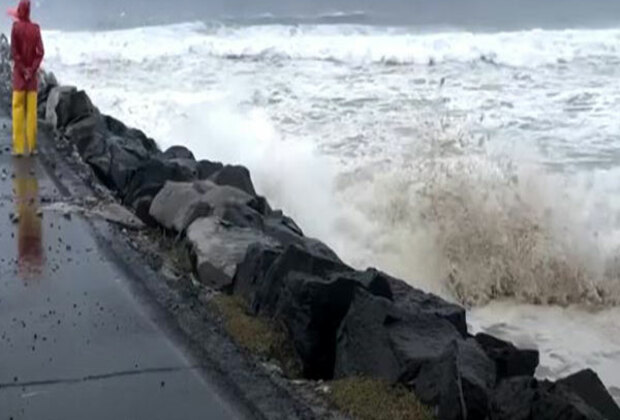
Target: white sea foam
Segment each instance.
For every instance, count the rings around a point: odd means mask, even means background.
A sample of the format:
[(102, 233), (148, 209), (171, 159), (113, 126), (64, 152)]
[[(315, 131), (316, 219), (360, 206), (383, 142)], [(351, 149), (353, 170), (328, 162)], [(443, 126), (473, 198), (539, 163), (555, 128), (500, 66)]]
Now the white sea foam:
[[(270, 25), (237, 27), (192, 23), (150, 28), (144, 28), (88, 34), (51, 31), (46, 33), (47, 42), (52, 45), (49, 54), (67, 64), (75, 64), (88, 60), (121, 60), (140, 61), (157, 57), (172, 57), (193, 54), (218, 57), (329, 60), (362, 64), (366, 63), (419, 64), (448, 62), (468, 62), (482, 60), (513, 66), (533, 66), (571, 61), (578, 58), (607, 56), (620, 59), (620, 30), (580, 30), (546, 31), (538, 30), (498, 33), (447, 32), (441, 33), (417, 32), (400, 28), (381, 28), (357, 25)], [(69, 49), (56, 46), (72, 45)]]

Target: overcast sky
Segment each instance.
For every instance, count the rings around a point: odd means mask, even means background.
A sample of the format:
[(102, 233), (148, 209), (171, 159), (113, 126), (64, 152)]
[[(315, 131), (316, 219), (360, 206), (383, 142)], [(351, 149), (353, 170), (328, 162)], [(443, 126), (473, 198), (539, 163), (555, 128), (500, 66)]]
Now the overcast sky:
[[(463, 26), (471, 28), (505, 28), (509, 29), (539, 27), (620, 26), (620, 0), (33, 0), (35, 18), (47, 27), (65, 28), (72, 27), (130, 26), (178, 21), (219, 19), (225, 16), (248, 17), (269, 12), (277, 16), (314, 15), (338, 11), (368, 11), (378, 23), (410, 24), (432, 26)], [(18, 1), (0, 0), (5, 9)]]

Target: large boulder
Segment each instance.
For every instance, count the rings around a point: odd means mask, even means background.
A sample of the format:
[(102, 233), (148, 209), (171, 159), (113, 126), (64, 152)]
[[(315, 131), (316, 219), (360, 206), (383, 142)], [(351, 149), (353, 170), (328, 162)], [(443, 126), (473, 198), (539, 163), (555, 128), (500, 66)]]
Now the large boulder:
[[(213, 211), (212, 206), (200, 199), (205, 195), (193, 183), (187, 182), (176, 182), (168, 181), (154, 199), (150, 207), (150, 216), (161, 225), (168, 229), (178, 232), (182, 232), (194, 221), (198, 218), (211, 215)], [(215, 187), (215, 184), (211, 184), (210, 187)]]
[(263, 196), (258, 195), (256, 196), (258, 203), (258, 210), (262, 215), (267, 216), (272, 215), (273, 211), (267, 199)]
[(186, 228), (198, 218), (209, 216), (213, 214), (237, 227), (247, 228), (252, 227), (257, 223), (260, 228), (260, 221), (251, 223), (243, 217), (244, 208), (249, 215), (253, 211), (250, 206), (255, 202), (255, 198), (235, 188), (226, 186), (219, 186), (209, 181), (196, 181), (192, 183), (167, 182), (163, 188), (154, 199), (151, 206), (150, 215), (163, 226), (177, 232), (184, 232)]
[[(241, 296), (246, 300), (250, 307), (256, 299), (256, 295), (276, 259), (282, 255), (287, 247), (280, 242), (277, 246), (267, 246), (260, 244), (255, 244), (250, 247), (243, 261), (238, 265), (234, 280), (234, 294)], [(299, 245), (298, 246), (311, 254), (325, 257), (330, 261), (339, 261), (335, 253), (325, 245), (313, 239), (306, 238), (306, 242)], [(290, 259), (297, 252), (290, 252), (289, 255), (278, 262), (279, 265), (283, 264), (285, 260)], [(333, 267), (341, 275), (345, 275), (338, 270), (342, 267), (339, 263)], [(352, 271), (344, 271), (352, 276), (363, 275)], [(316, 272), (321, 272), (317, 268)]]
[(218, 171), (212, 174), (209, 179), (219, 185), (225, 185), (237, 188), (251, 195), (255, 196), (256, 192), (248, 169), (242, 166), (228, 165)]
[[(87, 94), (83, 91), (72, 91), (70, 90), (58, 96), (58, 101), (54, 109), (55, 113), (56, 127), (62, 129), (66, 128), (71, 123), (87, 117), (95, 113), (95, 108)], [(50, 93), (50, 97), (48, 100), (52, 99), (53, 89)]]
[(66, 102), (70, 96), (77, 92), (77, 88), (72, 86), (57, 86), (52, 88), (48, 94), (47, 102), (46, 104), (45, 121), (50, 124), (55, 128), (60, 127), (58, 119), (57, 108), (60, 103), (66, 103)]
[(460, 333), (463, 338), (467, 338), (467, 331), (466, 312), (464, 308), (458, 305), (450, 303), (439, 297), (414, 288), (412, 286), (401, 280), (390, 277), (388, 278), (396, 306), (406, 311), (421, 311), (425, 313), (431, 314), (451, 322)]
[(46, 115), (47, 107), (47, 102), (51, 89), (59, 85), (54, 73), (50, 72), (46, 72), (43, 70), (39, 70), (37, 106), (38, 119), (45, 119)]
[[(546, 381), (540, 381), (531, 377), (516, 377), (502, 381), (496, 389), (492, 397), (490, 419), (495, 420), (606, 420), (594, 407), (590, 406), (581, 398), (566, 387)], [(615, 419), (611, 417), (606, 419)]]
[(297, 353), (302, 363), (304, 377), (312, 379), (333, 379), (337, 332), (342, 320), (348, 311), (356, 289), (363, 288), (369, 292), (384, 296), (390, 294), (388, 285), (383, 278), (361, 273), (346, 272), (341, 274), (333, 272), (325, 278), (315, 276), (297, 271), (291, 271), (286, 274), (278, 302), (273, 316), (287, 328)]
[(609, 420), (620, 420), (620, 409), (596, 373), (590, 369), (583, 370), (561, 380), (557, 381), (557, 385), (564, 387), (578, 396), (587, 404), (596, 410), (605, 418)]
[(302, 231), (292, 219), (286, 216), (280, 211), (279, 211), (269, 213), (264, 219), (264, 229), (267, 234), (279, 240), (283, 244), (287, 246), (290, 245), (304, 246), (302, 245), (307, 242)]
[[(107, 146), (104, 154), (92, 159), (87, 160), (90, 165), (100, 174), (100, 178), (115, 191), (122, 196), (135, 171), (148, 157), (145, 150), (138, 144), (132, 143), (123, 138), (111, 137), (107, 139)], [(103, 168), (109, 168), (107, 173), (102, 172)]]
[[(236, 206), (234, 205), (245, 206), (251, 208), (257, 207), (256, 198), (235, 187), (227, 186), (218, 186), (216, 188), (212, 188), (204, 193), (205, 197), (214, 208), (223, 208), (227, 206)], [(211, 183), (203, 181), (202, 183), (198, 183), (197, 185), (208, 185)]]
[(84, 161), (89, 164), (101, 181), (121, 197), (125, 197), (127, 187), (135, 172), (143, 163), (160, 153), (154, 141), (139, 130), (126, 127), (123, 123), (111, 117), (100, 114), (96, 109), (93, 112), (76, 120), (69, 122), (64, 130), (65, 137), (74, 145)]
[(71, 124), (67, 127), (66, 127), (64, 135), (71, 143), (75, 145), (80, 155), (84, 158), (84, 155), (89, 153), (88, 149), (93, 146), (96, 151), (98, 146), (103, 146), (100, 143), (104, 142), (107, 136), (107, 132), (103, 118), (100, 114), (95, 112), (91, 115)]
[(192, 174), (192, 179), (199, 179), (198, 176), (197, 163), (194, 159), (178, 158), (167, 159), (162, 154), (161, 158), (170, 162), (187, 168)]
[(243, 260), (238, 264), (233, 281), (233, 286), (232, 291), (234, 295), (241, 296), (249, 306), (254, 302), (256, 295), (261, 283), (264, 279), (277, 258), (283, 253), (284, 249), (279, 245), (267, 245), (263, 243), (254, 243), (249, 247)]
[(195, 160), (194, 154), (190, 150), (184, 146), (176, 145), (178, 146), (173, 146), (169, 148), (163, 153), (163, 157), (167, 159), (184, 159)]
[(12, 95), (12, 54), (8, 39), (4, 34), (0, 34), (0, 107), (5, 110), (5, 112), (10, 113), (11, 109)]
[(136, 201), (142, 197), (155, 197), (168, 181), (183, 182), (194, 181), (195, 175), (192, 169), (173, 161), (159, 159), (156, 157), (144, 161), (133, 173), (133, 175), (125, 190), (121, 195), (125, 204), (132, 206)]
[(150, 155), (155, 156), (161, 153), (158, 148), (154, 140), (148, 137), (140, 130), (128, 127), (120, 121), (108, 115), (103, 115), (103, 121), (106, 129), (115, 136), (125, 138), (132, 142), (139, 143)]
[[(245, 228), (253, 228), (264, 232), (264, 221), (262, 215), (255, 209), (256, 201), (255, 197), (251, 197), (251, 200), (246, 204), (231, 202), (214, 209), (214, 214), (235, 226)], [(217, 187), (220, 188), (235, 189), (231, 187)]]
[(430, 406), (435, 407), (440, 420), (453, 420), (484, 419), (488, 417), (490, 405), (490, 392), (493, 388), (496, 380), (495, 365), (486, 355), (474, 339), (464, 340), (453, 340), (437, 360), (431, 360), (423, 366), (410, 385), (418, 398), (424, 403)]
[(474, 337), (491, 360), (493, 360), (496, 366), (498, 380), (519, 376), (534, 376), (539, 363), (539, 352), (536, 350), (522, 350), (518, 349), (512, 344), (481, 332)]
[(392, 383), (397, 381), (406, 382), (414, 379), (424, 365), (439, 358), (454, 341), (461, 340), (461, 335), (452, 323), (431, 313), (420, 311), (405, 311), (386, 298), (377, 296), (359, 287), (355, 293), (348, 312), (342, 322), (338, 332), (335, 368), (335, 377), (341, 378), (353, 376), (364, 376), (383, 379)]
[(310, 248), (294, 245), (290, 245), (285, 250), (274, 262), (263, 278), (257, 282), (257, 289), (254, 300), (251, 305), (252, 311), (256, 314), (260, 313), (267, 316), (273, 316), (277, 309), (287, 274), (294, 271), (319, 277), (325, 277), (331, 273), (348, 271), (352, 270), (333, 254), (326, 246)]
[(224, 168), (223, 164), (219, 162), (214, 162), (206, 160), (202, 160), (197, 162), (197, 166), (198, 176), (200, 180), (205, 180), (207, 179)]
[(390, 286), (389, 277), (375, 269), (371, 268), (364, 271), (348, 271), (329, 274), (329, 281), (345, 281), (350, 282), (369, 291), (371, 294), (391, 300), (393, 299), (393, 293)]
[(250, 246), (257, 243), (267, 246), (274, 246), (278, 244), (260, 232), (253, 229), (235, 227), (216, 217), (200, 218), (192, 223), (187, 230), (187, 239), (190, 245), (196, 273), (200, 281), (204, 284), (219, 290), (228, 289), (232, 286), (233, 279), (238, 264), (242, 262)]
[(139, 219), (143, 221), (147, 225), (151, 227), (159, 227), (159, 222), (152, 217), (150, 213), (150, 210), (154, 197), (146, 195), (148, 196), (143, 196), (134, 201), (131, 205), (131, 208)]
[(83, 160), (88, 163), (101, 181), (109, 188), (116, 192), (122, 197), (135, 171), (147, 160), (153, 155), (147, 137), (132, 136), (130, 131), (126, 130), (120, 135), (115, 134), (106, 127), (106, 119), (97, 113), (93, 113), (89, 116), (71, 124), (66, 128), (65, 135), (69, 141), (75, 145)]

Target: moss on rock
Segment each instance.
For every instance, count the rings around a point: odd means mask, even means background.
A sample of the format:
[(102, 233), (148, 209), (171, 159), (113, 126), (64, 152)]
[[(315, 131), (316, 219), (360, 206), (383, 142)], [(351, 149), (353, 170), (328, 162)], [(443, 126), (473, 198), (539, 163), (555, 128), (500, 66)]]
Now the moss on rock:
[(358, 420), (431, 420), (435, 418), (429, 409), (420, 403), (415, 397), (413, 393), (402, 386), (393, 386), (384, 381), (365, 378), (348, 378), (332, 382), (328, 396), (331, 402), (342, 412)]

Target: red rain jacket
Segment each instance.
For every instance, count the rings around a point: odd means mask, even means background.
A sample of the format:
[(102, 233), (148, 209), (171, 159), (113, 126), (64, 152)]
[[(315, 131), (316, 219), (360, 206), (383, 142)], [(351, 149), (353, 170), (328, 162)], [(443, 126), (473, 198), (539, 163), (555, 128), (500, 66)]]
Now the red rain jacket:
[(30, 0), (21, 0), (17, 10), (17, 19), (13, 24), (11, 40), (11, 47), (14, 64), (13, 75), (13, 89), (16, 91), (37, 91), (38, 87), (38, 83), (37, 74), (44, 55), (44, 50), (40, 28), (37, 24), (30, 22)]

